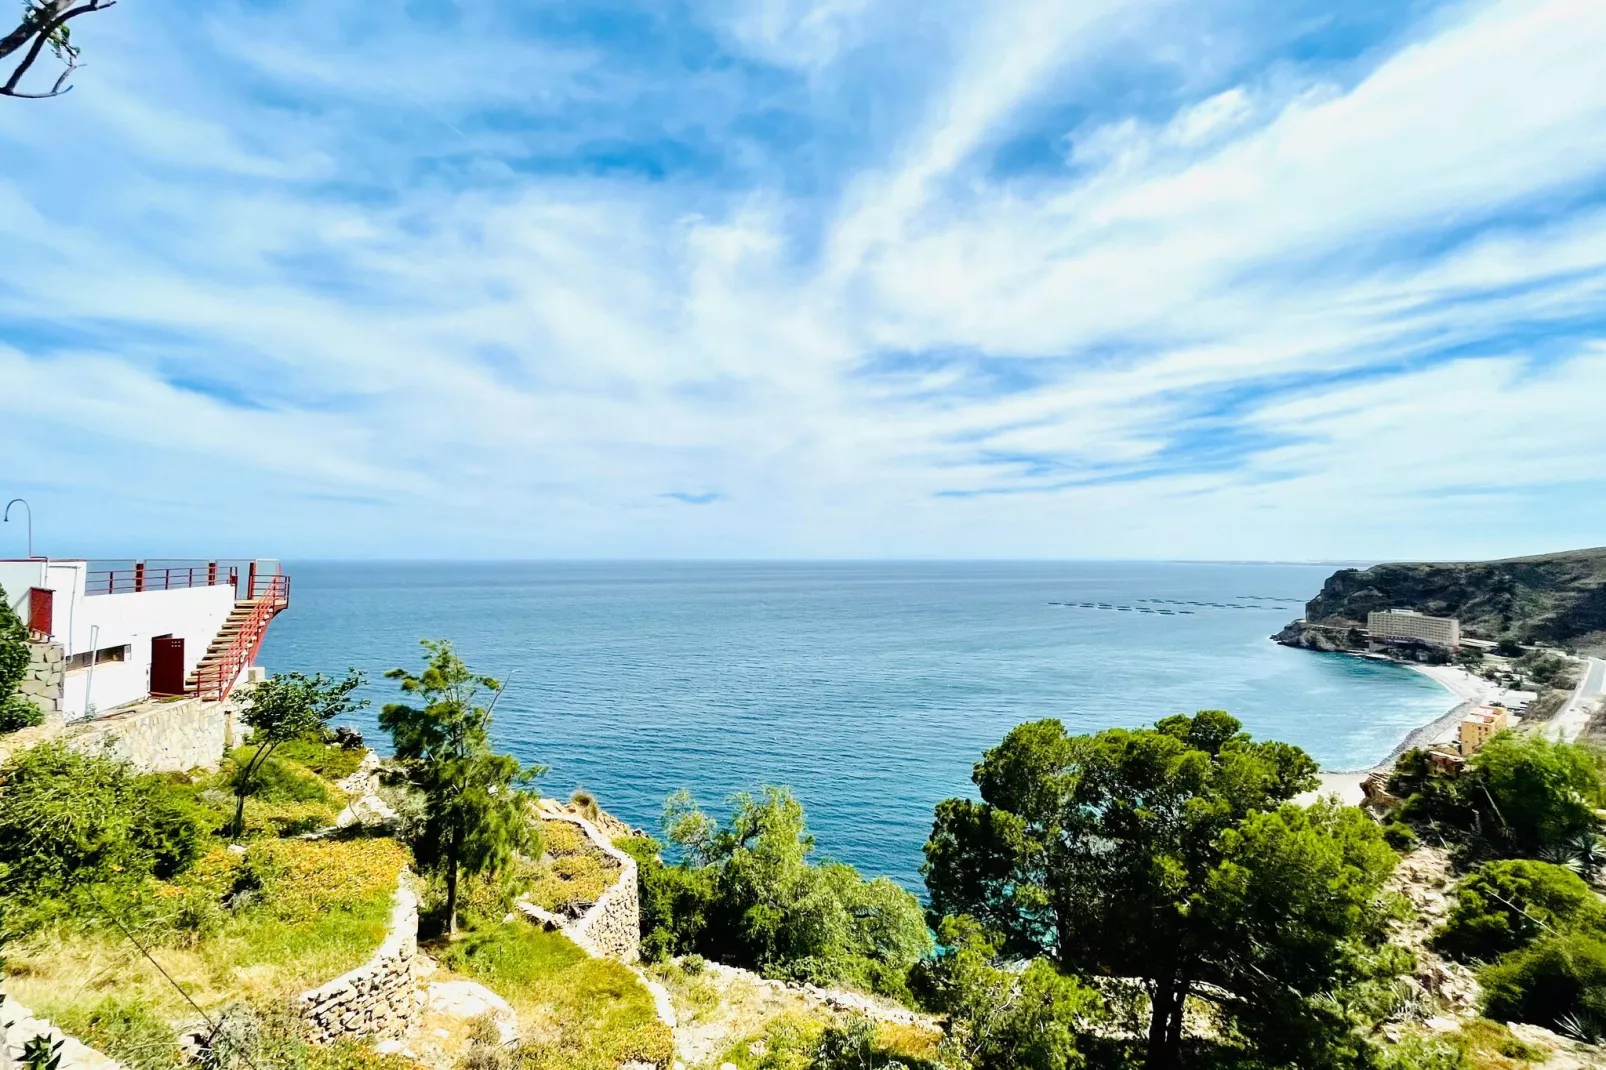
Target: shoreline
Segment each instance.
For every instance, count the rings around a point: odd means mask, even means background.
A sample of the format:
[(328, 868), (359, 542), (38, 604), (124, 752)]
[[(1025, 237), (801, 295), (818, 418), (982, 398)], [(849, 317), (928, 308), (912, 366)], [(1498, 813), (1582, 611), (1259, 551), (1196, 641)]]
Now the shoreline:
[(1432, 720), (1409, 731), (1381, 761), (1367, 768), (1350, 770), (1319, 769), (1320, 787), (1302, 795), (1297, 801), (1313, 801), (1316, 796), (1338, 795), (1343, 802), (1357, 805), (1365, 799), (1361, 785), (1372, 773), (1389, 771), (1399, 756), (1408, 750), (1454, 739), (1459, 722), (1471, 709), (1488, 702), (1496, 686), (1460, 667), (1444, 665), (1425, 665), (1418, 663), (1395, 662), (1433, 680), (1457, 698), (1457, 702), (1448, 710)]

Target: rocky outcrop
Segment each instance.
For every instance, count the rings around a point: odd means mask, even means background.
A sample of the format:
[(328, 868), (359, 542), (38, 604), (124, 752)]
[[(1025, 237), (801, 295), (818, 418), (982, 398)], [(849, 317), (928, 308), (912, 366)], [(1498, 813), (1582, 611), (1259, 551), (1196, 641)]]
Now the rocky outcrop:
[(310, 1040), (323, 1044), (347, 1037), (400, 1037), (414, 1024), (426, 1001), (420, 986), (421, 957), (417, 945), (418, 902), (404, 872), (398, 885), (385, 941), (369, 962), (299, 997)]
[(1305, 625), (1340, 629), (1364, 627), (1368, 613), (1392, 608), (1413, 609), (1429, 615), (1457, 617), (1465, 635), (1492, 640), (1511, 638), (1521, 642), (1576, 646), (1583, 650), (1606, 649), (1606, 547), (1529, 557), (1484, 562), (1383, 564), (1364, 569), (1341, 569), (1328, 578), (1319, 594), (1306, 605)]
[(1366, 649), (1366, 638), (1358, 629), (1345, 625), (1335, 627), (1310, 625), (1302, 619), (1291, 623), (1270, 638), (1283, 645), (1325, 652), (1346, 652)]

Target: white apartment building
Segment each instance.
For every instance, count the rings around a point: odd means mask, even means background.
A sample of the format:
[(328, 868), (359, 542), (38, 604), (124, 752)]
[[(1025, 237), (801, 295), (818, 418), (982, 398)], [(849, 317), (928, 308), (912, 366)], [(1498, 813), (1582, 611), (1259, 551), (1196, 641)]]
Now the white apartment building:
[(1373, 611), (1368, 614), (1368, 631), (1372, 640), (1412, 640), (1445, 647), (1458, 647), (1461, 642), (1459, 619), (1428, 616), (1412, 610), (1390, 609), (1385, 611)]

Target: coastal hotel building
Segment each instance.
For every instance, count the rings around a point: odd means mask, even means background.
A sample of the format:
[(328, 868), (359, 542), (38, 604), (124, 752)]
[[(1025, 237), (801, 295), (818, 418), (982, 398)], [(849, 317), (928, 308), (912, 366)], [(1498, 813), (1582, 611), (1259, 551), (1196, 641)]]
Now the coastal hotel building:
[(1374, 641), (1404, 640), (1421, 642), (1443, 647), (1458, 647), (1461, 643), (1460, 625), (1458, 619), (1428, 616), (1412, 610), (1392, 609), (1384, 611), (1373, 611), (1368, 614), (1368, 632)]

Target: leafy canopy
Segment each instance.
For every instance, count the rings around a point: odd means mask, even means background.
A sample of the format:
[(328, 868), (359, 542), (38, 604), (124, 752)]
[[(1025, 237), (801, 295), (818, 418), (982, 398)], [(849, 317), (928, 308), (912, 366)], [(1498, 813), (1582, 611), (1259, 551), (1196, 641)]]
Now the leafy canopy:
[(1148, 1066), (1173, 1067), (1181, 1050), (1183, 1003), (1191, 996), (1213, 1001), (1232, 1031), (1275, 1065), (1328, 1058), (1330, 1037), (1344, 1028), (1317, 998), (1368, 976), (1376, 965), (1368, 950), (1382, 940), (1378, 893), (1395, 860), (1374, 824), (1358, 811), (1325, 802), (1306, 808), (1283, 804), (1316, 785), (1315, 764), (1302, 750), (1279, 742), (1255, 742), (1223, 711), (1160, 720), (1153, 728), (1069, 736), (1055, 719), (1020, 725), (976, 765), (973, 776), (982, 800), (950, 799), (938, 805), (924, 867), (935, 913), (973, 918), (997, 941), (1000, 954), (1017, 960), (1045, 956), (1073, 975), (1138, 979), (1149, 998)]
[(1598, 897), (1579, 876), (1562, 867), (1539, 861), (1519, 859), (1488, 862), (1464, 879), (1455, 890), (1455, 905), (1435, 939), (1435, 947), (1459, 960), (1488, 960), (1529, 945), (1545, 932), (1586, 924), (1599, 925), (1606, 921), (1606, 913)]
[(1566, 845), (1596, 830), (1594, 808), (1606, 801), (1606, 785), (1600, 756), (1584, 746), (1545, 739), (1537, 734), (1502, 732), (1493, 737), (1473, 756), (1459, 775), (1437, 771), (1423, 750), (1408, 751), (1399, 758), (1389, 781), (1390, 791), (1405, 800), (1397, 815), (1430, 840), (1451, 842), (1467, 857), (1534, 857)]
[(245, 833), (245, 798), (251, 794), (262, 771), (276, 749), (282, 745), (311, 737), (321, 738), (328, 723), (335, 717), (366, 705), (366, 700), (355, 699), (354, 693), (364, 682), (363, 674), (352, 668), (344, 679), (337, 681), (325, 678), (321, 673), (310, 677), (300, 672), (274, 675), (254, 685), (247, 693), (247, 704), (241, 715), (242, 722), (251, 728), (254, 746), (236, 772), (234, 784), (236, 799), (235, 814), (229, 832), (236, 840)]
[(721, 827), (682, 790), (666, 801), (665, 830), (684, 858), (680, 866), (659, 868), (649, 863), (643, 875), (644, 919), (676, 927), (664, 936), (647, 935), (655, 950), (694, 951), (719, 960), (754, 967), (771, 974), (822, 983), (850, 982), (888, 994), (903, 994), (908, 968), (931, 952), (931, 938), (916, 898), (886, 877), (864, 880), (851, 865), (811, 861), (814, 845), (802, 806), (788, 788), (766, 787), (760, 795), (737, 794), (729, 821)]

